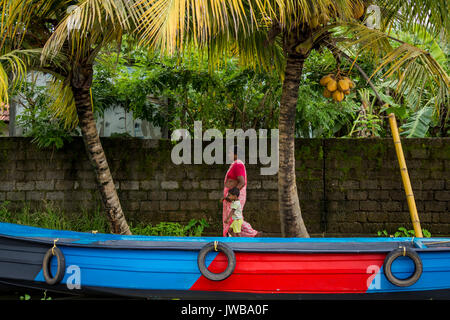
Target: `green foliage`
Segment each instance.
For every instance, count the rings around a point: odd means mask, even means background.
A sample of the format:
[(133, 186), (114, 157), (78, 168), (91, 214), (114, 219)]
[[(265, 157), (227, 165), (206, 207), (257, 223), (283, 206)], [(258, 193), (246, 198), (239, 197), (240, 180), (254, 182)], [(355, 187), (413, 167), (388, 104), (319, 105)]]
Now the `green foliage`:
[[(20, 300), (25, 301), (32, 300), (32, 297), (28, 294), (24, 294), (24, 295), (19, 297)], [(52, 300), (52, 298), (47, 296), (47, 290), (45, 290), (43, 294), (43, 297), (40, 298), (41, 301), (50, 300)]]
[[(362, 89), (357, 91), (361, 98), (361, 104), (359, 113), (348, 136), (350, 137), (354, 135), (361, 137), (379, 137), (383, 134), (384, 129), (382, 125), (381, 111), (375, 108), (376, 97), (372, 92), (367, 89)], [(372, 101), (369, 100), (373, 97)]]
[(429, 238), (433, 235), (430, 234), (432, 233), (428, 231), (429, 230), (423, 229), (422, 230), (423, 236), (427, 238)]
[[(381, 92), (379, 92), (380, 96), (384, 102), (386, 102), (388, 105), (381, 108), (380, 112), (384, 112), (387, 115), (393, 112), (397, 119), (401, 121), (407, 119), (409, 116), (410, 111), (408, 110), (407, 103), (399, 104), (394, 98), (389, 95), (384, 94)], [(377, 87), (380, 91), (384, 90), (389, 91), (394, 86), (394, 82), (389, 81), (387, 82), (383, 82)]]
[(427, 132), (429, 129), (434, 109), (433, 107), (424, 107), (413, 114), (408, 120), (401, 128), (403, 130), (401, 133), (402, 136), (418, 138), (422, 138), (426, 136)]
[(322, 96), (322, 91), (314, 84), (308, 83), (309, 81), (305, 80), (299, 91), (299, 99), (297, 109), (297, 123), (296, 121), (297, 136), (307, 138), (328, 138), (343, 135), (350, 131), (358, 106), (355, 100), (350, 98), (340, 103), (332, 102)]
[[(215, 128), (223, 131), (228, 128), (277, 128), (282, 81), (274, 74), (259, 72), (240, 66), (235, 58), (227, 58), (218, 70), (211, 71), (205, 58), (195, 51), (172, 57), (144, 51), (125, 39), (119, 57), (106, 49), (95, 67), (95, 75), (93, 85), (93, 95), (95, 110), (100, 114), (106, 109), (113, 106), (120, 106), (127, 110), (133, 111), (134, 117), (146, 120), (158, 127), (168, 126), (169, 131), (179, 128), (188, 128), (192, 133), (194, 121), (202, 121), (203, 129)], [(367, 85), (366, 81), (351, 65), (349, 61), (342, 61), (339, 65), (357, 85), (341, 104), (322, 97), (323, 88), (318, 84), (323, 75), (336, 71), (337, 65), (334, 56), (327, 50), (319, 51), (313, 51), (305, 62), (299, 93), (296, 121), (296, 137), (322, 138), (355, 136), (366, 137), (385, 137), (388, 132), (387, 121), (383, 116), (392, 111), (402, 123), (408, 120), (413, 115), (412, 106), (416, 102), (389, 95), (395, 92), (397, 81), (387, 81), (374, 77), (372, 79), (381, 98), (390, 105), (386, 109), (375, 104), (375, 94)], [(370, 75), (376, 68), (374, 60), (366, 55), (358, 58), (358, 64)], [(362, 102), (366, 100), (367, 110), (362, 114)], [(363, 89), (364, 97), (357, 94)]]
[(328, 50), (320, 52), (313, 51), (308, 58), (305, 63), (302, 80), (299, 91), (299, 97), (297, 107), (297, 113), (296, 128), (298, 137), (311, 138), (326, 138), (344, 136), (350, 132), (353, 123), (356, 117), (356, 113), (359, 109), (359, 103), (355, 94), (351, 92), (342, 103), (337, 103), (323, 96), (323, 88), (319, 83), (320, 79), (325, 75), (334, 72), (337, 67), (333, 56)]
[[(45, 228), (53, 229), (66, 230), (70, 230), (70, 221), (67, 217), (57, 210), (52, 207), (51, 205), (44, 203), (42, 210), (37, 211), (33, 211), (28, 205), (24, 205), (21, 211), (12, 213), (12, 212), (8, 210), (8, 206), (9, 202), (5, 201), (6, 202), (0, 203), (0, 221), (32, 226), (37, 226)], [(82, 216), (81, 219), (86, 219), (87, 217)]]
[[(169, 131), (179, 128), (188, 128), (192, 133), (194, 121), (202, 121), (203, 129), (215, 128), (223, 131), (229, 128), (278, 128), (278, 116), (282, 82), (276, 75), (244, 68), (238, 64), (237, 59), (227, 58), (219, 69), (211, 71), (206, 60), (196, 51), (173, 57), (164, 56), (157, 53), (150, 54), (142, 51), (126, 41), (122, 45), (122, 52), (119, 58), (106, 50), (101, 56), (100, 62), (96, 65), (93, 86), (93, 95), (95, 110), (100, 114), (108, 107), (119, 106), (132, 111), (135, 117), (146, 120), (156, 126), (163, 127), (168, 124)], [(319, 81), (322, 73), (334, 71), (335, 63), (333, 55), (326, 50), (322, 53), (313, 52), (306, 62), (299, 94), (299, 98), (296, 128), (298, 137), (323, 137), (344, 136), (351, 130), (359, 105), (356, 95), (352, 94), (342, 103), (333, 103), (323, 97)], [(354, 79), (357, 84), (359, 80), (355, 75)], [(135, 52), (130, 57), (129, 51)]]
[[(182, 55), (168, 56), (155, 52), (150, 52), (139, 47), (125, 35), (118, 55), (116, 47), (105, 47), (94, 67), (94, 78), (92, 88), (94, 107), (97, 116), (102, 114), (106, 109), (117, 106), (133, 112), (134, 117), (147, 121), (155, 126), (168, 129), (169, 134), (173, 129), (186, 128), (192, 132), (194, 121), (202, 121), (203, 129), (215, 128), (223, 131), (230, 128), (277, 128), (282, 81), (275, 73), (255, 71), (239, 64), (239, 60), (233, 57), (224, 58), (220, 66), (212, 71), (206, 58), (196, 48)], [(382, 99), (390, 105), (387, 109), (374, 105), (374, 93), (363, 78), (347, 60), (337, 62), (329, 50), (312, 51), (305, 63), (299, 93), (296, 122), (296, 136), (318, 138), (360, 136), (385, 137), (389, 131), (385, 114), (394, 112), (406, 132), (409, 125), (419, 129), (431, 129), (439, 125), (438, 112), (434, 113), (430, 120), (424, 106), (433, 105), (435, 92), (426, 84), (421, 90), (397, 92), (398, 80), (385, 80), (375, 76), (371, 79)], [(32, 87), (28, 84), (21, 90), (32, 106), (20, 117), (19, 122), (29, 136), (33, 136), (38, 146), (60, 148), (75, 133), (66, 131), (62, 123), (54, 119), (45, 107), (48, 103), (48, 98), (42, 88)], [(323, 97), (319, 80), (324, 75), (336, 71), (338, 65), (357, 85), (342, 103), (336, 103)], [(366, 53), (358, 57), (358, 63), (367, 74), (372, 74), (377, 67), (375, 59)], [(370, 108), (365, 116), (361, 115), (362, 98), (357, 94), (360, 89), (368, 90)], [(423, 46), (432, 49), (435, 56), (441, 60), (444, 53), (435, 40), (421, 41)], [(417, 130), (411, 134), (402, 133), (405, 137), (422, 135), (424, 130)], [(427, 135), (432, 136), (436, 134), (436, 130), (427, 130)], [(416, 125), (418, 120), (426, 120), (422, 127)], [(409, 33), (402, 33), (405, 38)]]
[[(415, 231), (413, 230), (409, 230), (403, 227), (399, 227), (398, 229), (399, 230), (394, 233), (394, 237), (415, 237)], [(426, 237), (431, 237), (431, 233), (427, 230), (426, 229), (422, 229), (423, 236)]]
[[(203, 130), (214, 128), (224, 131), (230, 128), (269, 128), (277, 128), (282, 81), (275, 73), (255, 71), (239, 64), (238, 58), (230, 57), (224, 58), (221, 64), (212, 71), (206, 57), (197, 49), (172, 56), (164, 55), (158, 52), (150, 52), (141, 48), (130, 38), (125, 36), (122, 41), (120, 51), (115, 47), (104, 47), (94, 67), (94, 77), (92, 89), (95, 113), (100, 116), (106, 109), (117, 106), (133, 112), (134, 117), (147, 121), (157, 127), (166, 128), (170, 134), (174, 129), (185, 128), (193, 132), (194, 121), (202, 121)], [(398, 80), (387, 81), (376, 76), (371, 79), (383, 100), (389, 104), (388, 108), (382, 108), (373, 104), (375, 96), (363, 77), (352, 67), (351, 62), (345, 60), (337, 62), (329, 50), (312, 51), (305, 63), (299, 93), (296, 122), (296, 136), (319, 138), (360, 136), (385, 137), (389, 131), (385, 115), (390, 112), (395, 113), (401, 124), (415, 121), (415, 110), (423, 110), (423, 102), (430, 103), (434, 93), (426, 85), (419, 95), (408, 91), (397, 93)], [(335, 103), (323, 97), (319, 80), (323, 75), (336, 71), (338, 65), (355, 82), (356, 86), (342, 103)], [(377, 67), (376, 60), (366, 53), (358, 57), (358, 63), (367, 74), (372, 74)], [(357, 94), (360, 89), (368, 90), (370, 109), (365, 116), (361, 115), (362, 98)], [(64, 133), (60, 132), (62, 138), (40, 138), (40, 146), (52, 144), (59, 147), (64, 139)], [(42, 136), (53, 135), (43, 128), (35, 131)], [(435, 40), (431, 45), (440, 58), (443, 52), (437, 49)], [(429, 124), (430, 128), (438, 124), (435, 114), (433, 119)], [(430, 136), (435, 132), (428, 130)]]
[(7, 206), (8, 208), (9, 201), (5, 201), (0, 204), (0, 221), (5, 222), (9, 222), (12, 217), (11, 213), (8, 209)]
[(47, 297), (47, 290), (45, 290), (44, 293), (43, 297), (39, 300), (52, 300), (52, 298), (51, 297)]
[[(378, 115), (371, 114), (367, 114), (363, 117), (362, 118), (361, 113), (357, 118), (354, 123), (354, 128), (359, 127), (363, 127), (368, 129), (366, 130), (370, 130), (370, 136), (375, 137), (380, 137), (380, 132), (384, 129), (381, 127), (382, 121)], [(356, 130), (352, 130), (348, 136), (352, 136), (355, 132), (359, 132), (363, 129)]]
[(59, 213), (59, 215), (66, 216), (68, 221), (67, 223), (66, 230), (78, 231), (87, 232), (92, 231), (96, 231), (102, 233), (109, 233), (110, 231), (109, 223), (101, 207), (97, 206), (98, 207), (94, 210), (81, 209), (83, 210), (75, 216), (74, 215), (68, 216), (63, 213)]
[(3, 129), (4, 131), (7, 127), (6, 123), (5, 123), (2, 121), (0, 121), (0, 136), (4, 135), (3, 134)]
[(67, 130), (64, 126), (64, 122), (55, 118), (48, 108), (50, 104), (50, 97), (46, 92), (46, 87), (38, 87), (35, 83), (27, 82), (22, 87), (18, 101), (24, 108), (23, 113), (17, 116), (17, 122), (18, 126), (22, 127), (24, 131), (24, 136), (33, 138), (32, 142), (36, 143), (39, 148), (50, 148), (59, 149), (63, 147), (64, 143), (72, 141), (72, 135), (76, 134), (76, 130)]
[(152, 236), (176, 236), (180, 237), (193, 236), (197, 237), (201, 236), (205, 228), (209, 226), (205, 219), (195, 220), (197, 219), (191, 219), (188, 224), (184, 226), (178, 223), (170, 222), (161, 222), (154, 226), (150, 224), (145, 224), (141, 223), (135, 226), (131, 226), (130, 228), (133, 234), (138, 234)]
[[(406, 85), (397, 79), (386, 81), (392, 96), (395, 100), (403, 109), (403, 115), (395, 114), (400, 119), (404, 119), (404, 125), (399, 129), (407, 131), (400, 134), (407, 138), (442, 135), (447, 135), (444, 128), (440, 128), (441, 124), (448, 122), (449, 99), (448, 92), (448, 86), (444, 82), (432, 81), (426, 75), (429, 71), (427, 65), (422, 58), (417, 61), (412, 61), (407, 64), (412, 66), (414, 71), (402, 76), (407, 77), (411, 85)], [(427, 56), (432, 57), (443, 71), (448, 73), (449, 69), (449, 56), (448, 43), (443, 36), (439, 37), (432, 36), (429, 32), (430, 30), (419, 24), (414, 24), (408, 29), (394, 28), (392, 36), (400, 40), (413, 45), (418, 48), (425, 50)], [(436, 74), (434, 74), (435, 80), (439, 78)], [(404, 56), (403, 61), (408, 61)], [(393, 105), (390, 101), (385, 100), (383, 96), (383, 99)], [(434, 108), (434, 112), (430, 111)]]
[[(409, 230), (404, 227), (399, 227), (396, 232), (392, 235), (387, 232), (386, 230), (378, 231), (377, 234), (378, 236), (383, 237), (415, 237), (415, 231), (413, 230)], [(429, 238), (431, 237), (431, 233), (427, 230), (426, 229), (422, 229), (423, 236), (427, 238)]]
[[(204, 129), (215, 128), (224, 131), (228, 128), (267, 128), (276, 127), (277, 111), (276, 101), (279, 97), (281, 86), (279, 78), (273, 75), (242, 68), (235, 59), (229, 58), (220, 70), (210, 72), (207, 61), (197, 52), (186, 53), (182, 58), (165, 56), (158, 53), (143, 53), (125, 41), (122, 47), (123, 52), (118, 58), (106, 51), (102, 54), (100, 61), (96, 66), (92, 90), (95, 110), (99, 113), (112, 106), (119, 106), (132, 111), (135, 117), (148, 121), (156, 126), (163, 127), (167, 125), (170, 131), (181, 127), (193, 130), (194, 121), (202, 121)], [(137, 54), (130, 57), (128, 53), (131, 47)]]
[(31, 300), (31, 296), (27, 294), (23, 295), (25, 296), (20, 296), (20, 300), (25, 300), (23, 301), (30, 300)]
[(381, 236), (385, 237), (389, 237), (390, 236), (386, 230), (381, 230), (383, 231), (379, 231), (378, 230), (377, 235), (381, 237)]

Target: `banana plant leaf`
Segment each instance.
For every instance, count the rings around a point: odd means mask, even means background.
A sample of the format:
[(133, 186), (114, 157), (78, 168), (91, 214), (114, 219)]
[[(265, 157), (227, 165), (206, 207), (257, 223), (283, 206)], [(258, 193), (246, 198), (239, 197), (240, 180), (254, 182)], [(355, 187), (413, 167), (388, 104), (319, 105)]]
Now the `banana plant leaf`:
[(403, 126), (399, 127), (402, 130), (401, 135), (410, 138), (424, 138), (430, 126), (434, 109), (434, 108), (428, 106), (421, 109), (414, 113)]

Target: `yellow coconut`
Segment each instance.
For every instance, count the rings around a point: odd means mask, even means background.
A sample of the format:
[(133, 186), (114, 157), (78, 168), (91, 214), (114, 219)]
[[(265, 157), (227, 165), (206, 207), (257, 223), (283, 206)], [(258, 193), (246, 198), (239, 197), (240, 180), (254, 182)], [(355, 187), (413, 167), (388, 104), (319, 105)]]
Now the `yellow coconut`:
[(337, 90), (333, 92), (332, 96), (333, 100), (337, 102), (341, 102), (344, 98), (344, 93), (338, 90)]
[(323, 95), (323, 96), (327, 98), (331, 98), (332, 94), (327, 88), (324, 88)]
[(352, 80), (349, 79), (349, 88), (351, 89), (355, 88), (356, 85), (355, 84)]
[(333, 79), (331, 75), (327, 75), (327, 76), (322, 77), (320, 81), (320, 83), (322, 86), (326, 86), (330, 80), (334, 80)]
[(344, 95), (349, 95), (350, 94), (350, 90), (346, 90), (342, 93), (344, 93)]
[(353, 16), (355, 19), (359, 19), (363, 16), (365, 12), (365, 8), (363, 4), (359, 2), (357, 2), (354, 7), (353, 10)]
[(354, 82), (349, 78), (347, 77), (343, 77), (343, 79), (341, 79), (347, 81), (349, 88), (349, 89), (353, 89), (355, 86)]
[(327, 83), (326, 88), (331, 92), (333, 92), (337, 90), (337, 82), (333, 79), (332, 79)]
[(347, 77), (342, 77), (344, 78), (342, 79), (346, 81), (350, 84), (351, 80), (351, 79)]
[(343, 92), (344, 91), (348, 90), (349, 88), (349, 84), (347, 80), (343, 79), (342, 79), (338, 81), (337, 86), (339, 90)]

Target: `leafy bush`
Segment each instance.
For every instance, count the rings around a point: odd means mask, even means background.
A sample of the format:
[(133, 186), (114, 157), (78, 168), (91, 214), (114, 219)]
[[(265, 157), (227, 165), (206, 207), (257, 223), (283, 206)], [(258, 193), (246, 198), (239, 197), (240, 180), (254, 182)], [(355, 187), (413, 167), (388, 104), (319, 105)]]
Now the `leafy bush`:
[(178, 223), (174, 222), (161, 222), (154, 226), (150, 225), (140, 224), (134, 227), (130, 227), (133, 234), (136, 234), (152, 236), (180, 236), (178, 237), (193, 236), (197, 237), (201, 236), (205, 228), (209, 226), (205, 219), (195, 220), (197, 219), (191, 219), (188, 224), (184, 226)]
[(54, 117), (48, 107), (50, 104), (50, 97), (46, 92), (46, 88), (32, 83), (25, 83), (20, 93), (18, 101), (23, 107), (23, 113), (17, 116), (17, 123), (24, 131), (24, 136), (33, 138), (32, 142), (36, 143), (39, 148), (52, 148), (59, 149), (63, 147), (64, 143), (72, 141), (72, 135), (78, 135), (77, 130), (69, 130), (65, 128), (63, 121)]
[[(377, 235), (383, 237), (415, 237), (415, 231), (413, 230), (409, 230), (404, 227), (399, 227), (397, 231), (392, 235), (389, 234), (386, 230), (380, 231), (377, 232)], [(429, 238), (431, 237), (431, 233), (427, 230), (426, 229), (422, 229), (423, 236), (427, 238)]]
[(0, 121), (0, 136), (4, 135), (3, 134), (3, 132), (7, 127), (6, 123), (5, 123), (2, 121)]

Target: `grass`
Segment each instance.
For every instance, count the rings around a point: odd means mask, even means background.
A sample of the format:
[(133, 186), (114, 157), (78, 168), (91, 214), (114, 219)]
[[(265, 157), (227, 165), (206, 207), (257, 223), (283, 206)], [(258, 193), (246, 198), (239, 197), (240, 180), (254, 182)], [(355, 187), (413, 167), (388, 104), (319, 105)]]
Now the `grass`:
[[(43, 204), (42, 209), (33, 210), (25, 203), (21, 210), (15, 211), (8, 210), (8, 201), (0, 203), (0, 222), (5, 222), (51, 229), (87, 232), (96, 231), (100, 233), (109, 233), (109, 223), (105, 215), (99, 207), (93, 211), (83, 210), (78, 214), (68, 214), (60, 210), (45, 202)], [(192, 219), (185, 225), (174, 222), (161, 222), (155, 225), (140, 223), (134, 224), (130, 223), (131, 232), (135, 235), (160, 236), (202, 236), (204, 229), (209, 226), (205, 219), (196, 220)]]
[(43, 203), (42, 209), (33, 210), (25, 203), (21, 210), (15, 211), (10, 211), (8, 208), (8, 202), (0, 203), (0, 221), (18, 224), (52, 229), (78, 231), (86, 232), (94, 230), (103, 233), (107, 233), (109, 228), (107, 218), (99, 213), (99, 208), (95, 212), (91, 212), (84, 210), (78, 215), (69, 215), (47, 203)]

